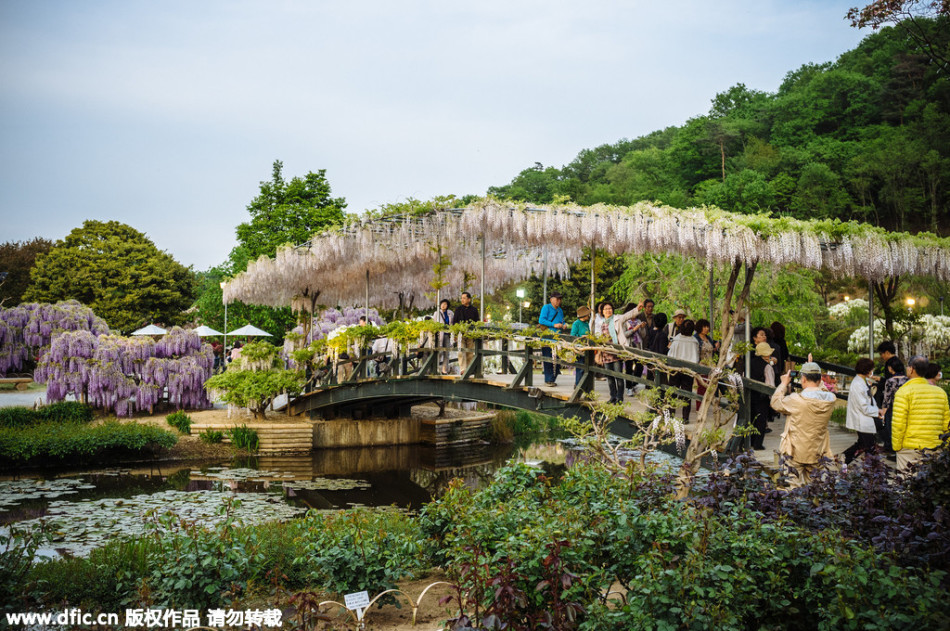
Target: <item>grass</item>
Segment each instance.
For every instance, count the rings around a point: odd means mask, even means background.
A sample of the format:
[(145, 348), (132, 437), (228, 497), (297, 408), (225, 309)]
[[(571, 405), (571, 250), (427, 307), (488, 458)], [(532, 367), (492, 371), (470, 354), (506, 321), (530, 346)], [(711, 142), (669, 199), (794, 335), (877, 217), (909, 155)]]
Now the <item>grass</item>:
[(487, 439), (494, 443), (511, 443), (516, 436), (533, 436), (558, 435), (561, 430), (558, 418), (551, 416), (533, 413), (522, 410), (518, 411), (504, 409), (497, 412), (492, 420)]

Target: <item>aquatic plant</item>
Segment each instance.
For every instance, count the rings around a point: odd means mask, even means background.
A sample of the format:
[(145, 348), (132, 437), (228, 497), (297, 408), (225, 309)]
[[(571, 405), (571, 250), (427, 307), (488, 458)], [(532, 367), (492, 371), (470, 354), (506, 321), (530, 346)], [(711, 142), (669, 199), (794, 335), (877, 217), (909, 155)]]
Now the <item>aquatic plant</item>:
[(236, 426), (226, 431), (232, 444), (239, 449), (250, 451), (256, 451), (259, 446), (259, 437), (257, 431), (242, 424), (241, 426)]
[(209, 444), (214, 444), (221, 443), (224, 437), (224, 433), (218, 430), (206, 429), (199, 434), (199, 437), (202, 442)]

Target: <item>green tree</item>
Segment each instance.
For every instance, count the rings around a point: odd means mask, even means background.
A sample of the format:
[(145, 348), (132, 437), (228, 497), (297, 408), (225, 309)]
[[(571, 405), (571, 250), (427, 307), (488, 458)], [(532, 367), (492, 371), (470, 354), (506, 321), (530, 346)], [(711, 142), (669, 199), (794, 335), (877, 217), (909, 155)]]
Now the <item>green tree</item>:
[(53, 248), (53, 241), (37, 237), (29, 241), (21, 242), (7, 242), (0, 245), (0, 274), (7, 273), (6, 278), (0, 282), (0, 304), (9, 307), (19, 304), (30, 283), (30, 273), (35, 263), (37, 256), (48, 253)]
[(288, 243), (297, 244), (308, 241), (313, 234), (335, 225), (342, 223), (346, 199), (331, 197), (331, 189), (324, 170), (309, 172), (303, 178), (295, 177), (288, 182), (284, 180), (282, 173), (283, 165), (282, 161), (274, 161), (271, 181), (260, 183), (260, 192), (246, 208), (251, 216), (250, 222), (239, 224), (236, 229), (240, 252), (232, 257), (235, 267), (246, 268), (246, 260), (255, 260), (262, 255), (274, 256), (278, 246)]
[(945, 72), (950, 68), (950, 51), (945, 40), (939, 37), (934, 28), (935, 24), (940, 23), (945, 30), (950, 14), (950, 3), (946, 0), (874, 0), (863, 7), (854, 7), (849, 10), (846, 17), (851, 20), (851, 25), (856, 28), (871, 26), (875, 31), (888, 24), (894, 24), (906, 33), (935, 64), (939, 68)]
[[(239, 224), (236, 229), (238, 244), (230, 253), (228, 261), (201, 274), (199, 296), (195, 305), (198, 321), (224, 331), (224, 311), (220, 283), (247, 269), (248, 263), (262, 256), (274, 257), (278, 247), (285, 244), (298, 244), (308, 241), (313, 234), (341, 224), (344, 218), (345, 198), (332, 198), (330, 185), (325, 176), (325, 170), (307, 173), (303, 178), (293, 177), (289, 182), (284, 179), (282, 161), (273, 162), (271, 181), (261, 181), (259, 193), (246, 207), (251, 217), (249, 222)], [(294, 327), (297, 319), (289, 307), (273, 308), (236, 302), (228, 306), (227, 330), (231, 330), (250, 323), (274, 335), (274, 340), (279, 343), (283, 338), (284, 333)]]
[(499, 187), (490, 187), (488, 193), (495, 196), (505, 199), (538, 203), (550, 203), (556, 195), (562, 194), (560, 185), (561, 175), (560, 170), (554, 167), (545, 167), (540, 163), (536, 163), (533, 167), (524, 170), (507, 185)]
[(127, 333), (151, 321), (173, 326), (185, 321), (184, 311), (192, 304), (195, 296), (195, 277), (191, 269), (180, 264), (166, 252), (161, 251), (142, 233), (125, 224), (115, 221), (103, 222), (90, 220), (56, 243), (49, 253), (38, 257), (31, 274), (32, 282), (24, 296), (24, 301), (51, 302), (74, 299), (89, 307), (114, 329)]

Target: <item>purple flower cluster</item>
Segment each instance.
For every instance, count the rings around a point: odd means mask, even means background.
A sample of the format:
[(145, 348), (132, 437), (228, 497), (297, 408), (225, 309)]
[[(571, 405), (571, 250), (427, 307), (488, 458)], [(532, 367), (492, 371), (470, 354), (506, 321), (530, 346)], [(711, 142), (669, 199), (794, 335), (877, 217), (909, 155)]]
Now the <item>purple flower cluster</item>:
[(87, 307), (76, 301), (65, 301), (54, 304), (27, 303), (8, 309), (0, 309), (0, 375), (21, 370), (28, 358), (42, 356), (51, 343), (53, 337), (62, 332), (79, 331), (87, 331), (99, 336), (110, 332), (107, 324)]
[(176, 327), (156, 343), (148, 337), (131, 338), (109, 335), (97, 336), (87, 331), (68, 332), (57, 335), (38, 365), (35, 374), (36, 381), (47, 383), (47, 397), (50, 402), (62, 401), (69, 393), (95, 407), (113, 411), (118, 416), (128, 416), (135, 410), (151, 409), (164, 397), (178, 409), (200, 409), (210, 406), (203, 384), (212, 375), (213, 355), (210, 345), (203, 345), (196, 333)]
[(342, 326), (355, 325), (359, 323), (359, 318), (366, 314), (369, 322), (380, 327), (386, 323), (380, 316), (376, 309), (369, 309), (368, 313), (362, 308), (346, 307), (341, 311), (334, 308), (330, 308), (321, 313), (319, 318), (313, 318), (312, 325), (312, 340), (324, 339), (330, 332)]

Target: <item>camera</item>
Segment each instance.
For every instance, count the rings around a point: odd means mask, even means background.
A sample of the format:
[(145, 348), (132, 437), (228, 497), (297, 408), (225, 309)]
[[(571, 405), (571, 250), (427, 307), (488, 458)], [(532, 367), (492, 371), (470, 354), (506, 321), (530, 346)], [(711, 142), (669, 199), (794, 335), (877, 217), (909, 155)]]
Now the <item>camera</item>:
[(799, 378), (800, 372), (801, 371), (796, 370), (792, 370), (788, 372), (792, 380), (795, 380)]

